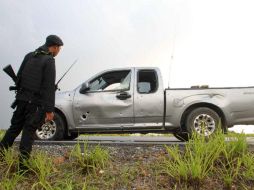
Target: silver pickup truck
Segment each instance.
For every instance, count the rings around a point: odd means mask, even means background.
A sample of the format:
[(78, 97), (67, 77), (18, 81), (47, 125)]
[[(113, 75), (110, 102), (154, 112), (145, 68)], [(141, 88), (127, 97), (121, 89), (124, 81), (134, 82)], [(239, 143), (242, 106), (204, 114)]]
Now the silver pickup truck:
[(159, 68), (129, 68), (108, 70), (100, 73), (89, 79), (72, 91), (57, 93), (56, 97), (55, 114), (55, 119), (51, 122), (45, 123), (36, 133), (38, 139), (58, 140), (65, 139), (74, 139), (80, 134), (87, 133), (172, 133), (178, 138), (182, 140), (188, 140), (188, 136), (195, 131), (200, 135), (211, 136), (218, 128), (219, 124), (226, 131), (228, 127), (238, 124), (254, 124), (254, 87), (207, 88), (209, 86), (194, 86), (190, 88), (184, 88), (164, 89), (161, 74)]

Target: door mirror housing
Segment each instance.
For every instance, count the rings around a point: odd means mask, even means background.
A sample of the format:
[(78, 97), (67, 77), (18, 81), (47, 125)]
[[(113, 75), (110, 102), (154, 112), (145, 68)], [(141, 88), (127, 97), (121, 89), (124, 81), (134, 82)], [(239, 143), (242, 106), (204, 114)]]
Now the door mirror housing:
[(84, 94), (89, 90), (90, 90), (89, 84), (86, 82), (84, 83), (83, 83), (81, 87), (79, 92), (82, 94)]

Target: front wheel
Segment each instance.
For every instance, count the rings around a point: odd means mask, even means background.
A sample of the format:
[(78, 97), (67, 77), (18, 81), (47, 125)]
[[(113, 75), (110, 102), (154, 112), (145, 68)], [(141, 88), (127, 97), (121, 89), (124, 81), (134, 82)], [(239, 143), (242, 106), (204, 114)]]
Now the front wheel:
[(53, 121), (50, 121), (43, 124), (40, 128), (36, 130), (36, 139), (41, 140), (61, 140), (64, 138), (65, 130), (65, 124), (64, 120), (61, 115), (55, 112)]
[(188, 133), (189, 133), (190, 137), (194, 132), (202, 136), (209, 137), (213, 135), (220, 127), (223, 129), (223, 126), (219, 126), (220, 120), (220, 116), (213, 110), (209, 108), (205, 107), (200, 107), (191, 111), (187, 117), (185, 125)]

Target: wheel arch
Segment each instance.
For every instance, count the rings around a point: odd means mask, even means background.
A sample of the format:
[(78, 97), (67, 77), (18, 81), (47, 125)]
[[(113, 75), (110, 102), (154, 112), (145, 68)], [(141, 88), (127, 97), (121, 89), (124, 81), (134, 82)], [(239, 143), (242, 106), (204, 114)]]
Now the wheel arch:
[(227, 122), (225, 115), (222, 110), (222, 109), (215, 105), (210, 103), (197, 103), (192, 105), (187, 108), (186, 108), (181, 117), (181, 127), (183, 131), (187, 131), (186, 130), (185, 122), (189, 113), (195, 109), (201, 107), (206, 107), (211, 109), (215, 111), (219, 116), (221, 119), (222, 125), (226, 130)]
[(68, 136), (69, 132), (67, 125), (68, 127), (68, 125), (66, 117), (64, 113), (59, 109), (55, 107), (55, 111), (54, 109), (55, 113), (59, 114), (62, 119), (63, 119), (64, 123), (65, 127), (64, 125), (65, 130), (65, 134), (67, 134)]

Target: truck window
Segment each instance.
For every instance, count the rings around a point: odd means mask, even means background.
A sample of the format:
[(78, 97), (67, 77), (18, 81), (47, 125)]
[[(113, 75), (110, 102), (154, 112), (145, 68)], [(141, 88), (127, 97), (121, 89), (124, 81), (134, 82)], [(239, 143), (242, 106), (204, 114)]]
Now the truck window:
[(122, 90), (126, 90), (130, 88), (131, 73), (130, 70), (126, 70), (128, 71), (116, 71), (105, 73), (94, 79), (89, 83), (90, 91), (107, 91)]
[(156, 91), (158, 87), (157, 76), (155, 71), (153, 70), (140, 70), (138, 73), (137, 89), (139, 93), (152, 93), (156, 92)]

